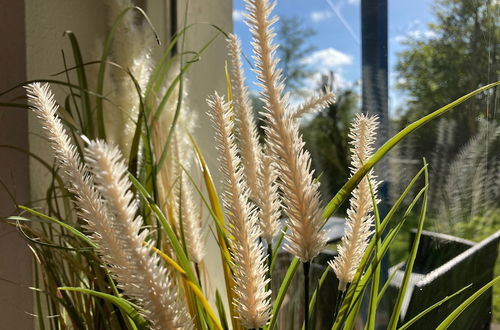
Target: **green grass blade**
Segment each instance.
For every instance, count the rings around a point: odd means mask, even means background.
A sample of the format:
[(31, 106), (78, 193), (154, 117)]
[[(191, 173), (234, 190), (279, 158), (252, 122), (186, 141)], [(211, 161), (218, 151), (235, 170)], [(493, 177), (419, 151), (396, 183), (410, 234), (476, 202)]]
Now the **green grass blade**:
[[(427, 206), (428, 192), (427, 188), (424, 193), (422, 206), (418, 224), (418, 228), (415, 237), (408, 260), (407, 260), (405, 272), (400, 290), (399, 290), (395, 305), (389, 322), (388, 329), (395, 330), (398, 324), (399, 316), (402, 306), (406, 291), (408, 287), (409, 280), (412, 272), (418, 249), (421, 235), (424, 225)], [(426, 169), (425, 174), (425, 181), (427, 187), (428, 185), (428, 172)], [(424, 165), (426, 162), (424, 158)]]
[[(373, 263), (365, 271), (365, 267), (369, 259), (371, 251), (367, 249), (352, 283), (349, 287), (340, 309), (339, 315), (332, 328), (333, 329), (340, 329), (341, 325), (346, 321), (348, 317), (352, 317), (351, 313), (357, 314), (356, 306), (359, 306), (358, 301), (360, 300), (365, 288), (373, 273)], [(407, 208), (404, 215), (396, 225), (396, 226), (389, 231), (381, 246), (378, 253), (377, 260), (381, 260), (389, 248), (392, 242), (401, 229), (413, 208), (424, 192), (428, 188), (425, 185), (415, 197), (412, 202)], [(374, 244), (371, 244), (371, 250), (374, 250)]]
[(500, 280), (500, 275), (495, 278), (476, 292), (454, 310), (435, 330), (443, 330), (447, 329), (460, 314), (471, 304), (485, 292), (494, 285)]
[(118, 297), (97, 291), (92, 290), (83, 288), (73, 287), (59, 287), (58, 289), (62, 291), (69, 291), (78, 292), (91, 295), (98, 298), (104, 299), (108, 301), (116, 306), (126, 313), (133, 321), (136, 325), (138, 329), (148, 329), (148, 322), (139, 314), (138, 310), (139, 308), (133, 304), (123, 298)]
[(298, 268), (300, 261), (297, 257), (294, 257), (289, 267), (281, 285), (276, 299), (274, 303), (272, 312), (272, 316), (271, 320), (267, 329), (269, 330), (273, 330), (276, 325), (278, 315), (285, 296), (288, 289), (294, 276), (294, 275)]
[(474, 96), (487, 90), (500, 85), (500, 80), (477, 89), (463, 96), (441, 108), (418, 120), (409, 125), (391, 138), (381, 147), (375, 153), (343, 186), (336, 194), (327, 205), (323, 211), (322, 218), (326, 220), (333, 214), (344, 200), (348, 197), (351, 192), (358, 184), (361, 180), (369, 171), (374, 166), (395, 146), (405, 137), (414, 131), (437, 117), (446, 113), (465, 101)]
[(434, 309), (438, 307), (450, 299), (454, 297), (462, 292), (468, 288), (473, 284), (469, 284), (469, 285), (463, 288), (451, 295), (446, 297), (438, 302), (429, 307), (404, 324), (404, 325), (399, 328), (398, 330), (403, 330), (407, 329), (413, 324), (428, 313)]
[[(37, 316), (38, 322), (38, 329), (41, 330), (45, 330), (45, 322), (43, 317), (42, 317), (44, 314), (42, 310), (42, 307), (40, 295), (40, 291), (38, 290), (34, 290), (36, 307), (38, 318)], [(38, 269), (38, 266), (36, 258), (33, 258), (32, 260), (34, 275), (33, 273), (35, 289), (36, 288), (40, 288), (40, 277)]]
[(185, 272), (189, 280), (196, 284), (199, 287), (198, 279), (196, 277), (191, 266), (191, 263), (187, 257), (181, 244), (178, 240), (174, 232), (160, 208), (154, 202), (151, 196), (138, 180), (132, 175), (129, 175), (129, 178), (134, 186), (136, 187), (137, 191), (144, 201), (147, 207), (149, 207), (158, 218), (162, 226), (163, 231), (165, 232), (170, 241), (172, 247), (180, 265)]
[(380, 291), (377, 298), (377, 303), (379, 304), (384, 294), (389, 287), (392, 280), (397, 272), (397, 269), (394, 269), (390, 276), (388, 278), (384, 285)]
[[(378, 304), (378, 296), (380, 280), (380, 260), (374, 259), (373, 263), (375, 266), (375, 272), (371, 282), (371, 291), (369, 301), (368, 318), (366, 328), (370, 330), (375, 329), (376, 313), (377, 308)], [(374, 211), (375, 233), (374, 237), (375, 241), (375, 256), (377, 256), (378, 252), (381, 247), (381, 240), (382, 232), (380, 224), (380, 217), (379, 210), (376, 199), (371, 180), (369, 178), (368, 180), (373, 207)]]
[(281, 233), (279, 237), (276, 245), (273, 250), (272, 260), (271, 261), (270, 269), (271, 275), (274, 268), (280, 248), (284, 238), (287, 228), (286, 224), (283, 228)]
[[(309, 309), (310, 311), (314, 311), (316, 307), (316, 304), (319, 292), (331, 268), (327, 265), (325, 270), (322, 275), (318, 281), (318, 283), (317, 287), (313, 293), (311, 297), (309, 305)], [(312, 312), (309, 318), (309, 324), (314, 324), (312, 323), (313, 319), (313, 314)], [(304, 329), (304, 325), (303, 324), (302, 329)]]
[(72, 226), (68, 224), (39, 212), (28, 207), (20, 205), (19, 208), (32, 214), (36, 216), (46, 220), (57, 224), (63, 228), (67, 230), (87, 244), (93, 248), (97, 248), (97, 246), (84, 234)]
[[(64, 35), (69, 37), (73, 53), (75, 64), (78, 82), (81, 104), (81, 111), (86, 114), (86, 120), (82, 128), (89, 136), (94, 137), (93, 117), (92, 119), (93, 111), (92, 113), (90, 98), (86, 90), (88, 90), (88, 85), (84, 66), (81, 52), (79, 44), (77, 39), (72, 31), (65, 31)], [(77, 109), (74, 110), (78, 111)]]
[(224, 307), (222, 299), (218, 290), (216, 290), (216, 306), (219, 316), (220, 321), (222, 326), (224, 330), (229, 330), (229, 326), (227, 321), (225, 308)]

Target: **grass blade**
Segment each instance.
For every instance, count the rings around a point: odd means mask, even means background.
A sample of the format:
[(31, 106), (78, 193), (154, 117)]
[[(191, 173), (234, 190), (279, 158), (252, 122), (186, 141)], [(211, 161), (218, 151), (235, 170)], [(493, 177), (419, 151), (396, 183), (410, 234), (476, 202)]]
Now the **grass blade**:
[(223, 304), (222, 299), (218, 290), (216, 290), (216, 305), (221, 322), (224, 330), (229, 330), (228, 322), (227, 321), (225, 309)]
[(62, 291), (69, 291), (78, 292), (91, 295), (98, 298), (104, 299), (108, 301), (116, 306), (126, 313), (134, 322), (138, 329), (148, 329), (147, 322), (138, 312), (139, 308), (130, 302), (123, 298), (118, 297), (97, 291), (92, 290), (83, 288), (73, 287), (59, 287), (58, 289)]
[(473, 284), (469, 284), (469, 285), (463, 288), (451, 295), (446, 297), (438, 302), (429, 307), (404, 324), (404, 325), (399, 328), (398, 330), (404, 330), (408, 328), (414, 323), (431, 311), (462, 292), (468, 288)]
[(28, 207), (20, 205), (19, 208), (41, 218), (57, 224), (70, 232), (93, 248), (97, 248), (97, 246), (84, 234), (72, 226), (54, 218), (41, 213)]
[[(373, 263), (375, 266), (375, 272), (371, 282), (371, 290), (369, 302), (368, 317), (366, 328), (370, 330), (375, 329), (376, 313), (377, 308), (378, 304), (378, 296), (380, 280), (380, 271), (381, 273), (380, 264), (380, 260), (374, 257)], [(367, 181), (369, 185), (373, 208), (374, 213), (375, 227), (375, 233), (374, 237), (375, 241), (375, 256), (377, 256), (378, 252), (381, 247), (381, 240), (382, 232), (380, 228), (380, 217), (379, 210), (373, 188), (372, 182), (369, 178)]]
[[(409, 280), (412, 272), (417, 253), (421, 235), (425, 219), (427, 205), (428, 191), (426, 188), (424, 194), (421, 212), (419, 219), (417, 231), (406, 266), (405, 272), (400, 290), (399, 291), (393, 311), (389, 322), (388, 329), (395, 330), (398, 324), (399, 316), (402, 306), (405, 295), (408, 285)], [(425, 181), (427, 187), (428, 185), (428, 172), (426, 169), (425, 174)], [(424, 158), (424, 165), (426, 162)]]
[[(365, 271), (365, 267), (369, 259), (371, 253), (374, 248), (374, 244), (371, 244), (367, 249), (352, 283), (349, 287), (340, 309), (339, 315), (332, 329), (339, 329), (348, 317), (352, 317), (351, 313), (354, 311), (354, 316), (357, 312), (357, 307), (365, 288), (373, 273), (373, 263)], [(408, 207), (399, 223), (389, 231), (380, 248), (378, 253), (377, 260), (381, 260), (389, 248), (391, 243), (399, 232), (417, 202), (427, 188), (426, 185), (416, 196)], [(370, 243), (374, 243), (373, 239)]]
[[(73, 53), (77, 75), (79, 89), (79, 93), (82, 107), (81, 111), (83, 111), (87, 116), (82, 129), (91, 136), (94, 136), (94, 131), (91, 105), (89, 96), (86, 92), (88, 88), (87, 80), (81, 52), (79, 44), (76, 37), (72, 31), (65, 31), (64, 35), (69, 37)], [(79, 111), (76, 108), (75, 111)]]
[(290, 285), (294, 275), (297, 270), (300, 263), (300, 258), (294, 257), (289, 267), (282, 283), (279, 290), (276, 300), (273, 306), (272, 315), (271, 320), (267, 329), (269, 330), (273, 330), (276, 325), (278, 315), (285, 296), (288, 289)]
[(495, 278), (476, 292), (454, 310), (435, 330), (443, 330), (447, 329), (460, 314), (481, 295), (494, 285), (500, 280), (500, 276), (498, 276)]
[(219, 246), (223, 268), (226, 287), (226, 291), (231, 320), (234, 329), (239, 329), (239, 323), (235, 318), (235, 314), (233, 302), (233, 296), (234, 282), (229, 262), (230, 258), (230, 254), (226, 242), (225, 224), (223, 211), (214, 183), (207, 165), (202, 153), (194, 139), (190, 134), (189, 136), (194, 148), (197, 159), (200, 166), (207, 191), (212, 209), (216, 216), (218, 222), (217, 231)]

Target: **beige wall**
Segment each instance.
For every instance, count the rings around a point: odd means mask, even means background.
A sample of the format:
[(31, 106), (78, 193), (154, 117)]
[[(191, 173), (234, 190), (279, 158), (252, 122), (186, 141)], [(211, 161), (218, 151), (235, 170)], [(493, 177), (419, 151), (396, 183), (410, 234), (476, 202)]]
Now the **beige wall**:
[[(64, 76), (51, 77), (51, 75), (64, 69), (61, 52), (63, 49), (67, 60), (73, 63), (71, 59), (72, 54), (68, 37), (63, 36), (64, 31), (69, 30), (73, 31), (77, 37), (85, 60), (93, 59), (92, 52), (99, 39), (103, 39), (106, 34), (105, 8), (101, 0), (54, 0), (48, 1), (26, 0), (26, 26), (27, 76), (28, 80), (39, 79), (55, 79), (64, 80)], [(50, 177), (42, 166), (34, 161), (30, 162), (30, 177), (34, 180), (31, 186), (31, 195), (32, 199), (44, 198), (48, 181)], [(50, 152), (38, 152), (45, 149), (47, 145), (45, 141), (38, 136), (42, 133), (39, 122), (34, 116), (30, 116), (29, 124), (30, 132), (30, 142), (31, 150), (36, 151), (44, 158), (50, 162)], [(61, 100), (66, 90), (52, 83), (52, 87)]]
[[(24, 53), (26, 60), (17, 58), (20, 69), (17, 81), (36, 79), (52, 79), (50, 75), (63, 69), (61, 49), (65, 51), (67, 58), (71, 55), (68, 38), (63, 36), (64, 30), (72, 30), (78, 38), (85, 60), (95, 59), (91, 55), (97, 40), (104, 38), (106, 32), (105, 9), (102, 0), (52, 0), (48, 1), (24, 0), (25, 11), (22, 7), (22, 1), (14, 1), (0, 0), (2, 45), (17, 45), (20, 53)], [(191, 108), (200, 114), (196, 136), (215, 174), (217, 173), (210, 126), (205, 114), (206, 108), (205, 97), (215, 90), (225, 92), (224, 72), (225, 50), (224, 38), (220, 37), (203, 55), (199, 63), (194, 64), (189, 75), (189, 95)], [(18, 287), (8, 291), (0, 284), (0, 328), (13, 329), (29, 329), (32, 319), (24, 312), (32, 312), (32, 303), (30, 295), (26, 293), (26, 288)], [(226, 31), (232, 31), (232, 0), (190, 0), (189, 5), (188, 23), (201, 22), (209, 22), (217, 25)], [(25, 278), (27, 286), (31, 276), (29, 255), (24, 242), (9, 234), (15, 242), (0, 237), (0, 269), (19, 270), (8, 275), (18, 279)], [(34, 161), (30, 159), (29, 170), (31, 181), (31, 200), (44, 197), (48, 176), (46, 170)], [(29, 117), (29, 141), (31, 150), (50, 162), (50, 153), (46, 148), (47, 144), (38, 135), (41, 129), (36, 118)], [(216, 31), (204, 25), (193, 27), (187, 36), (187, 49), (198, 50)], [(220, 292), (224, 292), (219, 259), (215, 243), (212, 238), (209, 243), (208, 270)], [(147, 3), (148, 12), (160, 34), (164, 35), (166, 10), (161, 0), (141, 1), (137, 3)], [(5, 79), (5, 71), (15, 71), (14, 67), (5, 64), (16, 55), (6, 52), (4, 47), (1, 75), (10, 87), (15, 81)], [(15, 182), (23, 182), (27, 199), (27, 162), (25, 158), (25, 167), (20, 174), (25, 180), (19, 179)], [(178, 0), (178, 15), (184, 17), (185, 0)], [(15, 34), (13, 28), (4, 29), (11, 21), (16, 22), (22, 29)], [(59, 99), (64, 95), (63, 89), (52, 85)], [(0, 144), (9, 142), (4, 135), (0, 135)], [(26, 117), (15, 119), (26, 123)], [(0, 227), (0, 234), (3, 234), (4, 227)], [(25, 29), (25, 39), (21, 38)], [(9, 41), (5, 41), (5, 36), (9, 36)], [(17, 166), (18, 173), (22, 167)], [(22, 319), (28, 322), (23, 324)], [(24, 263), (19, 262), (24, 258)]]
[[(19, 235), (15, 227), (6, 224), (0, 220), (0, 329), (31, 329), (32, 317), (25, 313), (32, 311), (31, 277), (31, 255), (26, 243)], [(2, 45), (0, 53), (0, 91), (4, 91), (26, 79), (25, 65), (24, 14), (24, 5), (22, 1), (0, 0), (0, 45)], [(18, 203), (26, 203), (29, 199), (28, 160), (27, 154), (11, 149), (0, 147), (0, 180), (2, 184), (0, 188), (0, 217), (4, 218), (12, 214), (15, 209), (13, 199)], [(27, 124), (27, 110), (20, 108), (12, 108), (0, 107), (0, 145), (16, 146), (28, 151)], [(17, 98), (25, 92), (21, 89), (0, 97), (0, 102), (23, 102)]]

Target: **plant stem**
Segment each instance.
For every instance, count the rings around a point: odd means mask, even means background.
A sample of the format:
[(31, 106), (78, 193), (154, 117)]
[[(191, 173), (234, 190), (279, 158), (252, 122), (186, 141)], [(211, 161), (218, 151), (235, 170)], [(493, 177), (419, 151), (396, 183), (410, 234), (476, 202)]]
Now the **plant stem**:
[(200, 287), (201, 291), (202, 289), (202, 282), (200, 274), (199, 267), (198, 263), (194, 263), (195, 267), (196, 276), (197, 276)]
[(337, 297), (335, 305), (335, 310), (333, 319), (334, 321), (334, 323), (336, 319), (341, 306), (345, 295), (345, 291), (338, 290)]
[(310, 262), (303, 262), (304, 280), (304, 324), (304, 328), (305, 330), (309, 330), (309, 280)]
[(273, 243), (269, 242), (267, 248), (268, 257), (267, 255), (268, 263), (268, 275), (269, 281), (268, 286), (268, 290), (271, 290), (272, 288), (272, 271), (271, 266), (272, 262), (273, 252), (272, 244)]

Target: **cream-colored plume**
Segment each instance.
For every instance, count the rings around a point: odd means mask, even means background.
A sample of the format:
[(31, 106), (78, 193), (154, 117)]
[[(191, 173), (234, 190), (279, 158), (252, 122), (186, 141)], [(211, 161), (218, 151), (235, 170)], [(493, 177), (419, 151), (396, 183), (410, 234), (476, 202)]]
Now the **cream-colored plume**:
[(243, 171), (234, 138), (234, 124), (229, 106), (217, 93), (207, 101), (211, 109), (209, 114), (215, 131), (216, 141), (220, 156), (220, 167), (224, 177), (224, 190), (223, 201), (227, 212), (229, 223), (231, 259), (233, 266), (233, 273), (235, 285), (235, 298), (234, 303), (239, 317), (243, 325), (248, 328), (259, 328), (266, 324), (271, 315), (270, 291), (265, 289), (268, 282), (266, 278), (267, 268), (263, 246), (258, 241), (260, 232), (257, 222), (256, 210), (248, 200), (249, 191), (244, 179)]
[[(329, 263), (339, 280), (339, 290), (345, 291), (347, 284), (351, 282), (356, 272), (367, 245), (368, 240), (372, 233), (373, 215), (369, 213), (373, 211), (373, 204), (370, 189), (370, 183), (375, 194), (379, 183), (371, 170), (362, 180), (352, 192), (350, 203), (350, 207), (347, 212), (347, 217), (346, 230), (338, 250), (339, 256)], [(370, 116), (358, 113), (352, 125), (349, 136), (351, 140), (351, 175), (355, 174), (371, 156), (374, 150), (373, 146), (376, 138), (376, 131), (378, 124), (376, 116)]]
[(108, 6), (108, 24), (110, 28), (117, 23), (111, 48), (110, 59), (124, 68), (123, 70), (115, 68), (108, 68), (111, 72), (109, 82), (110, 93), (108, 97), (114, 103), (104, 102), (104, 116), (106, 124), (106, 135), (107, 141), (119, 145), (125, 156), (129, 154), (139, 112), (139, 96), (134, 82), (128, 74), (127, 69), (133, 75), (142, 91), (144, 91), (149, 79), (154, 62), (151, 56), (151, 52), (154, 45), (154, 34), (136, 10), (130, 9), (122, 16), (121, 21), (115, 22), (125, 10), (134, 6), (132, 0), (106, 0), (105, 2)]
[(327, 91), (320, 94), (309, 99), (299, 106), (293, 113), (293, 117), (296, 119), (300, 119), (306, 114), (315, 112), (324, 109), (335, 102), (335, 96), (332, 91)]
[[(95, 189), (90, 175), (87, 168), (81, 161), (76, 149), (57, 115), (57, 111), (58, 107), (51, 92), (48, 84), (33, 83), (26, 87), (28, 99), (31, 108), (40, 120), (45, 133), (50, 142), (50, 146), (59, 165), (62, 171), (62, 175), (69, 191), (75, 195), (78, 215), (87, 221), (87, 229), (92, 233), (99, 233), (94, 239), (101, 238), (112, 243), (114, 235), (107, 225), (109, 221), (107, 208), (97, 191)], [(115, 252), (125, 259), (120, 249), (116, 249)]]
[(274, 237), (279, 233), (280, 225), (280, 202), (277, 183), (278, 177), (278, 173), (275, 166), (273, 158), (266, 153), (262, 155), (261, 170), (261, 177), (259, 183), (259, 194), (258, 205), (260, 209), (259, 212), (260, 225), (262, 233), (261, 232), (261, 237), (266, 240), (268, 244), (271, 244)]
[[(174, 285), (166, 268), (161, 262), (158, 255), (153, 253), (149, 246), (154, 245), (154, 241), (145, 242), (149, 234), (147, 229), (141, 229), (143, 222), (141, 216), (137, 215), (138, 203), (130, 189), (132, 184), (128, 178), (127, 167), (118, 148), (110, 146), (104, 142), (98, 141), (91, 143), (86, 150), (86, 158), (94, 177), (94, 182), (108, 208), (110, 218), (109, 225), (115, 236), (114, 244), (120, 247), (128, 258), (118, 259), (111, 253), (102, 256), (112, 267), (112, 272), (126, 295), (141, 303), (146, 316), (152, 321), (156, 329), (179, 329), (192, 328), (192, 323), (182, 300), (178, 298)], [(108, 246), (107, 242), (100, 241), (101, 245)]]
[(185, 174), (181, 176), (181, 188), (180, 195), (181, 215), (180, 220), (183, 224), (183, 230), (190, 258), (194, 262), (199, 264), (203, 259), (206, 253), (205, 249), (203, 224), (201, 220), (201, 216), (198, 211), (198, 209), (195, 205), (192, 194), (191, 183), (186, 180), (186, 175)]
[(289, 110), (288, 96), (284, 94), (284, 82), (280, 71), (277, 67), (278, 59), (274, 57), (277, 47), (272, 40), (275, 35), (271, 27), (277, 20), (277, 17), (270, 18), (269, 16), (276, 3), (271, 4), (266, 0), (246, 0), (247, 15), (246, 20), (253, 36), (253, 46), (257, 78), (262, 89), (261, 98), (265, 104), (265, 114), (267, 121), (267, 138), (271, 153), (278, 166), (283, 194), (284, 210), (289, 219), (285, 247), (288, 251), (297, 256), (304, 262), (308, 262), (322, 250), (326, 243), (326, 235), (322, 229), (322, 225), (319, 189), (319, 184), (315, 182), (311, 168), (310, 154), (304, 149), (304, 143), (299, 133), (298, 124)]
[[(116, 210), (110, 213), (110, 208), (115, 208), (115, 204), (103, 199), (96, 189), (92, 181), (92, 177), (87, 168), (81, 161), (76, 150), (57, 115), (57, 106), (47, 84), (34, 83), (27, 86), (28, 99), (32, 109), (41, 121), (69, 189), (74, 195), (79, 216), (87, 222), (86, 229), (92, 233), (91, 238), (98, 245), (100, 254), (111, 267), (112, 275), (117, 279), (125, 294), (135, 299), (144, 310), (145, 315), (158, 329), (171, 328), (189, 328), (191, 323), (190, 319), (182, 305), (177, 302), (176, 293), (168, 279), (165, 268), (158, 264), (158, 257), (147, 255), (147, 259), (135, 258), (138, 250), (131, 254), (132, 247), (140, 243), (142, 250), (138, 253), (145, 257), (150, 250), (142, 245), (148, 232), (138, 232), (142, 222), (137, 218), (128, 226), (118, 221)], [(137, 272), (137, 267), (149, 267), (161, 281), (159, 286), (155, 286), (146, 272)], [(128, 189), (115, 191), (116, 198), (128, 196), (130, 201), (131, 194)], [(127, 203), (126, 214), (135, 217), (134, 204)], [(139, 243), (128, 240), (131, 233)], [(139, 293), (138, 282), (142, 282), (142, 288)], [(161, 303), (161, 308), (153, 306)], [(152, 291), (156, 292), (153, 296), (149, 295)], [(159, 310), (160, 314), (155, 314)]]
[(231, 66), (233, 95), (233, 101), (239, 130), (238, 139), (244, 170), (252, 200), (257, 201), (258, 199), (259, 175), (262, 149), (260, 145), (252, 107), (249, 98), (248, 89), (244, 81), (243, 65), (241, 57), (241, 42), (236, 35), (230, 34), (228, 40), (228, 47)]

